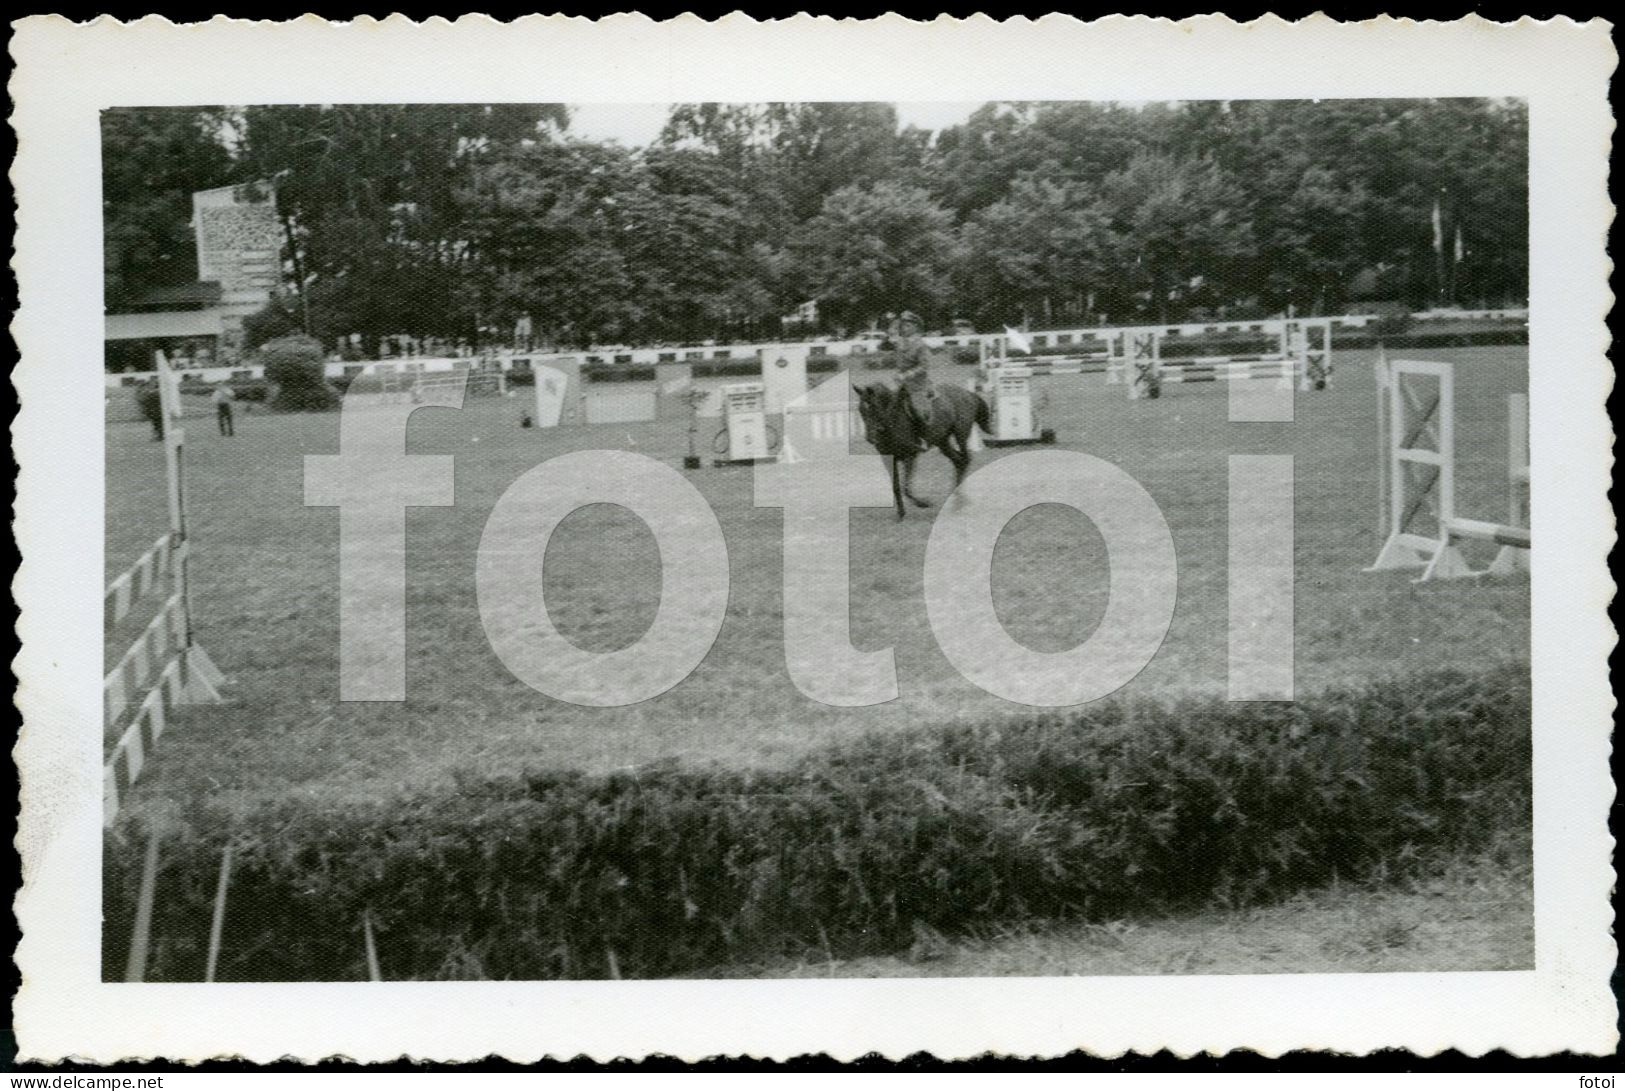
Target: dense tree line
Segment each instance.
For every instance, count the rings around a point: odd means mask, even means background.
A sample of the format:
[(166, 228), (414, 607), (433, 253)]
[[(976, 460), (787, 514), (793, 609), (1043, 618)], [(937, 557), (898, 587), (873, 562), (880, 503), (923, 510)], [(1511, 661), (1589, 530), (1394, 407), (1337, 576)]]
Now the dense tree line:
[(302, 328), (323, 339), (401, 334), (472, 339), (530, 314), (541, 337), (573, 343), (779, 336), (780, 317), (815, 299), (821, 328), (865, 326), (886, 311), (913, 308), (935, 326), (960, 317), (979, 325), (1178, 318), (1193, 314), (1328, 313), (1357, 300), (1396, 299), (1412, 305), (1520, 302), (1527, 294), (1527, 114), (1521, 102), (1459, 99), (1167, 103), (1139, 106), (1087, 103), (987, 103), (960, 125), (933, 134), (899, 124), (894, 107), (872, 103), (674, 105), (660, 139), (644, 150), (572, 138), (566, 106), (287, 106), (110, 110), (103, 119), (106, 274), (109, 297), (193, 278), (189, 192), (240, 181), (274, 180), (284, 229), (287, 286), (279, 311), (254, 324), (263, 337)]

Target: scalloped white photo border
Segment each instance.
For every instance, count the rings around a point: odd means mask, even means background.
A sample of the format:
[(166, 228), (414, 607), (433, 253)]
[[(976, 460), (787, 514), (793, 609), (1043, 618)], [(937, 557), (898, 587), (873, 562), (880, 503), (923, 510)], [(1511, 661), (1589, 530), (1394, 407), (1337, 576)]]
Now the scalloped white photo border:
[[(20, 288), (16, 417), (19, 674), (22, 887), (16, 899), (23, 984), (14, 1013), (22, 1059), (251, 1058), (510, 1058), (832, 1054), (1053, 1055), (1080, 1048), (1099, 1054), (1322, 1048), (1359, 1054), (1388, 1046), (1418, 1051), (1607, 1052), (1615, 1048), (1608, 763), (1613, 700), (1608, 682), (1611, 515), (1608, 333), (1607, 182), (1612, 124), (1606, 93), (1616, 59), (1607, 24), (1555, 21), (1416, 23), (1147, 18), (905, 21), (649, 19), (628, 14), (597, 21), (552, 17), (332, 23), (310, 16), (280, 24), (20, 20), (11, 44), (18, 214), (14, 267)], [(1009, 979), (313, 984), (105, 984), (100, 980), (101, 610), (103, 463), (99, 109), (119, 105), (345, 102), (579, 102), (1446, 97), (1515, 96), (1529, 101), (1531, 181), (1530, 399), (1534, 509), (1533, 608), (1536, 969), (1527, 972)]]

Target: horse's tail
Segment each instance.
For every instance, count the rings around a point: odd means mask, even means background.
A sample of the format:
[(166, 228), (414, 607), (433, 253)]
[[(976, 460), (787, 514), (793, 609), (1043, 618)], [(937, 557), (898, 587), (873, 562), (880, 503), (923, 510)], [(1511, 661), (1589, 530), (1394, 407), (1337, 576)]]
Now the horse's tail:
[(976, 424), (985, 435), (992, 436), (992, 432), (990, 416), (990, 408), (986, 399), (977, 393)]

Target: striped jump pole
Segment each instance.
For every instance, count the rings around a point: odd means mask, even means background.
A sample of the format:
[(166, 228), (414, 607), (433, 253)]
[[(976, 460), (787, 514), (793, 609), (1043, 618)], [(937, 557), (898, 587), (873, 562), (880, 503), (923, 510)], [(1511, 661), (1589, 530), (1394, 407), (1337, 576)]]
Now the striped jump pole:
[(185, 483), (185, 448), (178, 386), (162, 351), (156, 354), (166, 468), (170, 529), (107, 587), (104, 596), (104, 633), (110, 635), (161, 587), (168, 586), (170, 593), (103, 681), (103, 703), (108, 733), (123, 729), (104, 766), (103, 823), (109, 828), (119, 815), (122, 794), (136, 783), (178, 705), (221, 702), (219, 688), (226, 680), (197, 640), (194, 630)]
[(1295, 386), (1300, 363), (1297, 358), (1266, 355), (1230, 357), (1200, 357), (1162, 361), (1162, 381), (1172, 383), (1187, 383), (1274, 380), (1280, 388), (1290, 390)]

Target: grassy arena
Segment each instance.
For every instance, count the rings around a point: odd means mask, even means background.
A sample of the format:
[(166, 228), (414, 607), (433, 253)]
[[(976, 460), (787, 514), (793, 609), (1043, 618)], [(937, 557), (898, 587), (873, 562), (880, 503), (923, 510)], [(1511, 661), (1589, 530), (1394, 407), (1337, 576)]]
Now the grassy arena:
[[(669, 759), (747, 765), (779, 764), (829, 740), (938, 722), (978, 723), (1019, 711), (960, 678), (938, 649), (927, 624), (920, 577), (930, 512), (897, 525), (889, 508), (852, 513), (852, 637), (859, 649), (894, 647), (900, 699), (866, 709), (831, 709), (800, 696), (783, 666), (780, 587), (782, 512), (753, 506), (750, 471), (705, 469), (688, 475), (716, 512), (727, 540), (733, 579), (727, 620), (707, 659), (683, 684), (645, 704), (602, 710), (563, 706), (517, 682), (488, 648), (473, 589), (475, 549), (494, 501), (525, 469), (565, 451), (625, 447), (676, 463), (687, 445), (682, 421), (537, 431), (516, 426), (528, 390), (514, 401), (475, 400), (461, 413), (429, 409), (413, 417), (410, 452), (456, 454), (456, 507), (411, 509), (407, 518), (408, 702), (399, 705), (337, 702), (337, 510), (303, 506), (303, 456), (337, 452), (337, 415), (239, 415), (237, 438), (224, 441), (205, 418), (187, 428), (197, 619), (204, 645), (233, 680), (226, 707), (188, 711), (137, 788), (136, 797), (207, 795), (236, 807), (312, 794), (344, 799), (386, 798), (405, 787), (447, 784), (456, 772), (493, 775), (523, 768), (616, 769)], [(1180, 568), (1176, 619), (1160, 652), (1123, 693), (1152, 698), (1225, 692), (1227, 454), (1292, 453), (1297, 461), (1297, 681), (1301, 692), (1427, 669), (1527, 658), (1530, 636), (1527, 580), (1488, 582), (1470, 594), (1450, 582), (1414, 586), (1405, 573), (1362, 574), (1376, 553), (1376, 412), (1369, 353), (1341, 353), (1333, 391), (1299, 398), (1293, 425), (1228, 424), (1222, 386), (1166, 386), (1163, 401), (1132, 403), (1098, 376), (1042, 379), (1042, 424), (1057, 429), (1062, 445), (1109, 459), (1133, 474), (1158, 502), (1172, 530)], [(570, 517), (545, 551), (546, 596), (555, 623), (580, 646), (606, 651), (637, 639), (653, 618), (663, 574), (649, 532), (624, 510), (596, 506)], [(1011, 635), (1036, 649), (1055, 650), (1082, 642), (1102, 615), (1106, 583), (1104, 547), (1081, 515), (1048, 505), (1021, 514), (1004, 533), (995, 564), (995, 599)], [(1527, 388), (1526, 348), (1405, 350), (1399, 356), (1457, 362), (1457, 504), (1464, 515), (1500, 519), (1505, 511), (1506, 393)], [(145, 425), (119, 424), (108, 429), (107, 575), (118, 573), (163, 529), (163, 460)], [(952, 477), (945, 459), (924, 457), (918, 492), (941, 500)], [(942, 364), (942, 378), (961, 379), (969, 370)]]

